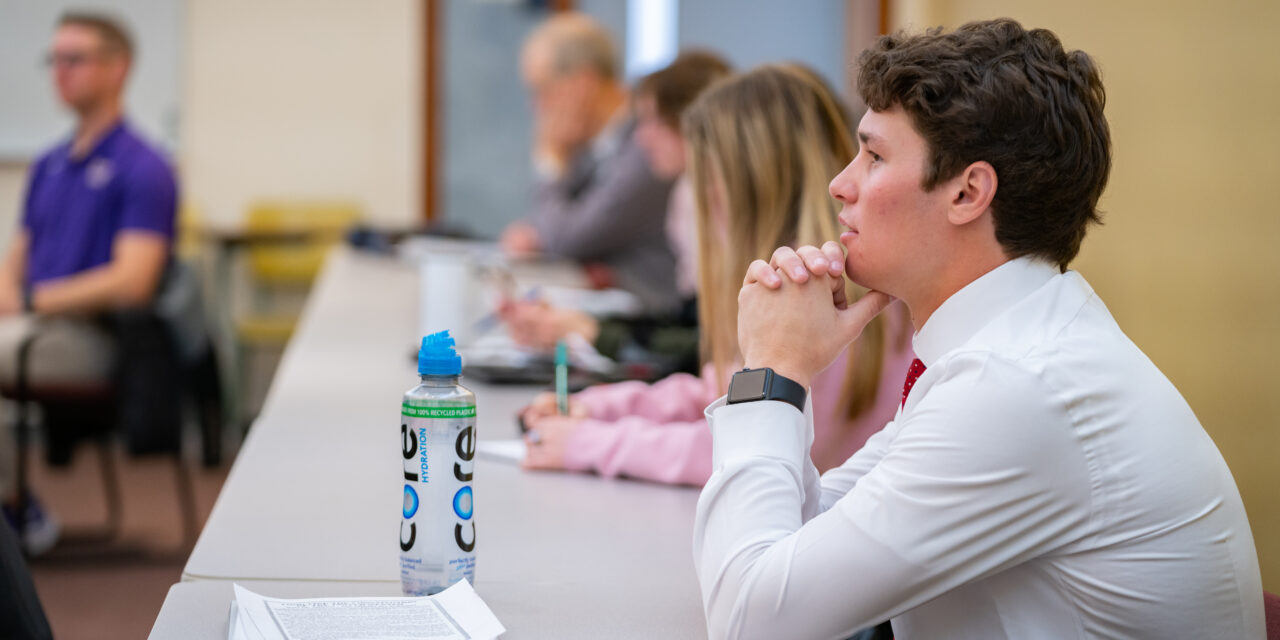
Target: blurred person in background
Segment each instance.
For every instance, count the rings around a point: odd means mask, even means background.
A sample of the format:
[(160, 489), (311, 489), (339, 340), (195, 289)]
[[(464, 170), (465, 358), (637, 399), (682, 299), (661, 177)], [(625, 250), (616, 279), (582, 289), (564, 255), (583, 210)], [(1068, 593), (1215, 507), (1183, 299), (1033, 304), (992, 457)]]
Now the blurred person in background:
[(535, 135), (533, 160), (537, 183), (530, 208), (522, 220), (509, 224), (499, 240), (507, 255), (522, 256), (545, 254), (572, 259), (586, 266), (591, 283), (598, 287), (617, 287), (634, 293), (647, 311), (670, 311), (679, 303), (674, 286), (674, 258), (664, 233), (666, 206), (672, 180), (655, 176), (633, 136), (636, 125), (626, 90), (619, 80), (616, 49), (607, 30), (584, 15), (564, 12), (548, 19), (527, 38), (520, 59), (522, 77), (532, 97)]
[(697, 243), (693, 193), (685, 174), (686, 164), (685, 145), (680, 126), (681, 114), (712, 82), (730, 75), (730, 65), (718, 55), (703, 51), (689, 51), (680, 55), (668, 66), (641, 79), (632, 93), (636, 116), (635, 143), (644, 150), (653, 173), (662, 179), (676, 180), (667, 205), (666, 236), (676, 258), (676, 288), (680, 301), (678, 310), (629, 318), (598, 318), (582, 311), (553, 307), (541, 301), (505, 300), (499, 311), (515, 340), (522, 345), (548, 349), (570, 334), (576, 333), (592, 343), (601, 354), (616, 359), (629, 352), (639, 353), (671, 363), (672, 369), (696, 374), (699, 370), (699, 347), (697, 313)]
[[(836, 204), (827, 191), (827, 180), (855, 156), (850, 116), (835, 94), (811, 71), (792, 65), (764, 66), (712, 86), (684, 113), (682, 130), (687, 142), (699, 237), (699, 302), (705, 364), (702, 377), (678, 373), (652, 385), (630, 382), (592, 387), (571, 397), (568, 416), (557, 415), (554, 394), (541, 394), (522, 416), (530, 429), (525, 468), (587, 471), (675, 484), (702, 485), (712, 473), (712, 437), (702, 410), (725, 391), (732, 372), (741, 366), (736, 327), (737, 293), (742, 275), (753, 258), (768, 256), (776, 244), (801, 244), (836, 233)], [(895, 385), (912, 359), (906, 315), (896, 306), (888, 310), (838, 360), (813, 380), (811, 397), (815, 422), (812, 454), (821, 471), (839, 465), (894, 416), (900, 395)], [(850, 284), (847, 296), (856, 300), (861, 293)]]
[[(20, 225), (0, 265), (0, 386), (11, 390), (15, 385), (18, 346), (29, 336), (40, 333), (31, 351), (29, 373), (31, 385), (74, 385), (108, 379), (120, 374), (115, 357), (121, 329), (101, 317), (104, 311), (145, 307), (152, 299), (170, 258), (177, 204), (177, 186), (169, 162), (129, 126), (123, 114), (122, 96), (133, 58), (133, 44), (123, 25), (106, 15), (74, 11), (60, 17), (48, 58), (59, 99), (77, 118), (72, 135), (39, 157), (31, 166)], [(28, 553), (38, 554), (53, 545), (58, 536), (58, 524), (33, 495), (19, 496), (15, 485), (12, 435), (7, 431), (0, 439), (0, 491), (6, 519), (21, 533)], [(58, 407), (46, 406), (43, 412), (51, 461), (66, 463), (70, 448), (59, 446), (59, 439), (85, 427), (73, 417), (60, 414)], [(161, 339), (147, 331), (134, 331), (142, 341)], [(168, 391), (162, 384), (149, 390), (161, 395)], [(18, 513), (18, 504), (25, 504), (25, 513)]]

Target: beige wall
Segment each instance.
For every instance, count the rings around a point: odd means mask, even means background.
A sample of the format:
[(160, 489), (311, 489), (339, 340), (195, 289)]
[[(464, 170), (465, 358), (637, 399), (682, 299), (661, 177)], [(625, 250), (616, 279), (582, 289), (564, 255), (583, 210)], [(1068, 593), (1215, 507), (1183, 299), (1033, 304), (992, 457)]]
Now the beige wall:
[(272, 0), (188, 0), (183, 106), (180, 153), (184, 192), (214, 224), (234, 224), (252, 199), (266, 197), (339, 197), (361, 202), (373, 222), (385, 225), (408, 225), (419, 219), (421, 208), (421, 45), (420, 0)]
[(1007, 16), (1055, 31), (1068, 47), (1086, 50), (1100, 62), (1108, 95), (1107, 114), (1113, 133), (1114, 167), (1103, 203), (1106, 225), (1092, 230), (1076, 267), (1089, 279), (1129, 335), (1182, 391), (1231, 467), (1247, 507), (1268, 590), (1280, 593), (1280, 389), (1276, 366), (1280, 356), (1280, 220), (1275, 193), (1280, 179), (1280, 125), (1275, 106), (1280, 100), (1280, 48), (1273, 29), (1280, 20), (1280, 2), (1199, 2), (1133, 3), (1102, 0), (1063, 2), (1052, 0), (908, 0), (893, 3), (894, 27), (956, 26), (968, 20)]

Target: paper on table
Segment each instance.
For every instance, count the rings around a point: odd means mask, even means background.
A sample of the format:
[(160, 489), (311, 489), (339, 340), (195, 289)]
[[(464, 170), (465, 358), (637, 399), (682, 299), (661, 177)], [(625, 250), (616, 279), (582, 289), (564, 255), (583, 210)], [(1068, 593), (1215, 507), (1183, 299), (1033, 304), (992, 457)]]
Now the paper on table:
[(430, 597), (281, 599), (261, 596), (236, 584), (229, 619), (229, 640), (362, 640), (386, 639), (409, 640), (489, 640), (504, 633), (505, 629), (465, 579), (438, 594)]
[(577, 310), (596, 316), (615, 316), (628, 317), (637, 315), (642, 312), (643, 306), (638, 298), (630, 292), (619, 289), (608, 289), (600, 290), (572, 287), (545, 286), (541, 288), (542, 298), (553, 306)]
[(497, 440), (478, 440), (476, 447), (478, 455), (499, 461), (520, 464), (526, 456), (526, 445), (522, 439), (501, 439)]

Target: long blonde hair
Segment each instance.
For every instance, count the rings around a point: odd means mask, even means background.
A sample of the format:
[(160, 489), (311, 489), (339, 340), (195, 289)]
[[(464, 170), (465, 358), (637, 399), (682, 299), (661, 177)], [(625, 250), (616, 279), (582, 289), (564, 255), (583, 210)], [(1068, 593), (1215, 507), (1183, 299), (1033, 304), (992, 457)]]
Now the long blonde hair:
[[(720, 390), (726, 390), (732, 367), (742, 359), (737, 344), (737, 294), (749, 263), (756, 258), (767, 260), (778, 246), (820, 245), (839, 236), (836, 201), (828, 194), (828, 183), (856, 154), (851, 119), (839, 99), (816, 74), (797, 65), (767, 65), (714, 84), (684, 113), (682, 127), (688, 147), (689, 173), (695, 196), (699, 244), (699, 306), (703, 361), (712, 363)], [(866, 328), (851, 350), (843, 394), (845, 418), (853, 419), (874, 404), (883, 361), (885, 333), (881, 319)], [(850, 301), (866, 291), (847, 282)], [(716, 210), (723, 218), (717, 231)]]

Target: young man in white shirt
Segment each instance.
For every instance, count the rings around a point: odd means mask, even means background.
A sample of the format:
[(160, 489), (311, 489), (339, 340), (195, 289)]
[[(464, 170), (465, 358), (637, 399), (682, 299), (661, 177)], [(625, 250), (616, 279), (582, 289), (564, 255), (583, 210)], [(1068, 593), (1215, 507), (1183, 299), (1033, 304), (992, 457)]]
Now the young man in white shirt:
[[(712, 638), (842, 638), (889, 618), (897, 638), (1264, 637), (1261, 584), (1254, 544), (1239, 494), (1222, 457), (1176, 389), (1123, 333), (1081, 275), (1067, 269), (1092, 221), (1111, 166), (1102, 81), (1088, 54), (1065, 51), (1053, 33), (999, 20), (969, 24), (951, 33), (885, 36), (860, 59), (859, 91), (870, 109), (859, 125), (860, 154), (831, 184), (831, 194), (843, 203), (841, 244), (778, 250), (770, 262), (753, 263), (739, 297), (738, 337), (747, 370), (736, 375), (728, 396), (707, 408), (715, 440), (713, 475), (702, 493), (695, 526), (694, 553)], [(900, 414), (844, 465), (819, 478), (807, 454), (813, 434), (803, 390), (893, 297), (906, 303), (913, 320), (915, 353)], [(840, 283), (844, 272), (873, 291), (850, 305)]]

